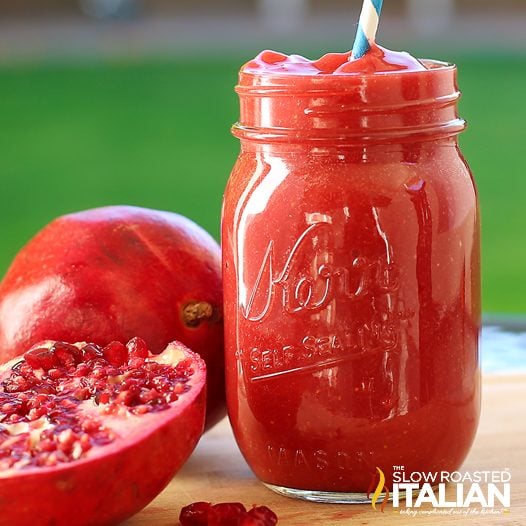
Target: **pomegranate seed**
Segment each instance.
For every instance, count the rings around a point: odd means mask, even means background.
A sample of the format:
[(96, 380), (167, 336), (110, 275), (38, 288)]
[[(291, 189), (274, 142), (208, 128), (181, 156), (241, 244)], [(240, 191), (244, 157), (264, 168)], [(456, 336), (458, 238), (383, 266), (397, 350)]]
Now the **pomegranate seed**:
[[(137, 379), (141, 380), (138, 383), (139, 385), (143, 383), (144, 379), (146, 376), (146, 371), (142, 368), (140, 369), (132, 369), (126, 372), (124, 375), (127, 380), (125, 381), (131, 381), (131, 379)], [(132, 360), (136, 360), (141, 362), (140, 368), (144, 362), (145, 361), (139, 358), (135, 358)]]
[(41, 439), (38, 445), (38, 448), (40, 451), (49, 452), (55, 451), (57, 446), (55, 442), (53, 440), (47, 439), (43, 440)]
[[(100, 429), (100, 423), (97, 421), (90, 419), (86, 419), (81, 423), (81, 427), (84, 432), (92, 434), (98, 432)], [(89, 441), (89, 435), (85, 434), (86, 435), (82, 435), (81, 440), (82, 440), (84, 436), (87, 436)]]
[(131, 369), (135, 369), (136, 374), (132, 375), (136, 378), (143, 378), (146, 376), (146, 372), (143, 370), (145, 361), (144, 358), (140, 358), (137, 356), (133, 357), (135, 358), (130, 358), (128, 362), (128, 366), (129, 365)]
[(48, 370), (59, 364), (58, 359), (50, 348), (42, 345), (38, 344), (34, 346), (24, 354), (24, 358), (29, 366), (34, 369), (39, 369)]
[(243, 504), (235, 502), (236, 503), (221, 503), (212, 505), (208, 513), (208, 524), (215, 526), (237, 526), (241, 517), (243, 517), (246, 512), (246, 508)]
[(165, 378), (161, 376), (155, 376), (151, 381), (152, 386), (158, 390), (158, 391), (163, 392), (167, 390), (170, 386), (170, 381)]
[(187, 362), (187, 360), (183, 360), (185, 361), (180, 362), (175, 368), (178, 374), (184, 377), (188, 377), (193, 375), (194, 371), (190, 363)]
[(17, 412), (21, 405), (14, 402), (7, 402), (0, 406), (0, 412), (6, 415), (9, 415)]
[(45, 407), (37, 407), (39, 408), (34, 408), (29, 411), (28, 415), (28, 419), (31, 421), (37, 420), (41, 417), (45, 415), (46, 415), (47, 411)]
[(94, 368), (91, 374), (92, 377), (96, 379), (105, 378), (106, 376), (105, 370), (103, 367), (99, 367), (99, 366)]
[(130, 390), (126, 390), (119, 393), (114, 401), (118, 404), (120, 404), (128, 406), (132, 405), (136, 400), (137, 399), (137, 395), (134, 391)]
[(30, 378), (35, 378), (32, 367), (27, 363), (25, 361), (23, 362), (19, 362), (20, 366), (18, 369), (19, 374), (25, 378), (29, 379)]
[(108, 366), (108, 362), (102, 355), (101, 357), (93, 359), (89, 361), (90, 367), (93, 369), (97, 368), (99, 369)]
[(139, 392), (143, 383), (143, 382), (137, 379), (130, 378), (126, 378), (122, 383), (121, 386), (122, 390), (133, 390)]
[(36, 465), (39, 466), (46, 466), (49, 458), (50, 453), (42, 452), (36, 458)]
[(102, 351), (105, 359), (112, 365), (116, 366), (120, 366), (124, 364), (128, 359), (128, 352), (127, 347), (120, 342), (116, 341), (113, 341), (106, 346)]
[(62, 365), (69, 367), (74, 366), (82, 361), (82, 354), (80, 350), (75, 346), (65, 342), (55, 342), (51, 349)]
[(41, 393), (33, 397), (32, 399), (28, 400), (28, 404), (32, 407), (36, 407), (40, 406), (46, 402), (48, 401), (48, 395), (44, 394)]
[(130, 368), (135, 369), (139, 369), (143, 367), (145, 362), (145, 359), (140, 357), (132, 357), (134, 358), (130, 358), (128, 363), (129, 363)]
[(98, 392), (95, 396), (95, 403), (98, 404), (108, 404), (110, 401), (110, 394), (107, 392)]
[(147, 405), (138, 405), (133, 408), (132, 411), (135, 414), (145, 414), (151, 411), (151, 407)]
[(49, 369), (47, 373), (48, 377), (53, 380), (57, 380), (63, 377), (64, 376), (64, 372), (60, 369), (52, 368), (53, 369)]
[(51, 429), (45, 429), (45, 430), (41, 432), (40, 437), (41, 440), (53, 440), (55, 435)]
[(76, 389), (73, 394), (74, 397), (78, 400), (86, 400), (91, 397), (90, 396), (90, 390), (86, 387), (83, 387)]
[(83, 433), (80, 438), (79, 443), (82, 450), (84, 452), (88, 451), (92, 447), (90, 437), (87, 433)]
[(176, 394), (180, 394), (184, 393), (187, 389), (187, 386), (184, 384), (180, 383), (176, 383), (173, 387), (172, 391)]
[(184, 507), (183, 507), (181, 511), (179, 516), (179, 520), (182, 526), (207, 526), (208, 522), (208, 513), (211, 507), (211, 503), (205, 502), (196, 502)]
[(179, 397), (178, 396), (176, 393), (168, 393), (166, 397), (166, 400), (170, 403), (177, 401)]
[(69, 428), (62, 431), (59, 433), (58, 438), (59, 447), (62, 446), (61, 448), (63, 451), (67, 448), (71, 448), (75, 440), (75, 435), (71, 428)]
[(4, 386), (4, 391), (8, 393), (13, 393), (26, 390), (30, 388), (31, 384), (28, 380), (20, 376), (14, 376), (9, 380), (5, 381)]
[(91, 371), (91, 369), (89, 365), (85, 363), (80, 363), (76, 368), (74, 372), (73, 376), (80, 377), (84, 377), (88, 375)]
[(141, 358), (146, 359), (149, 354), (148, 347), (145, 341), (139, 337), (135, 337), (129, 341), (126, 346), (128, 350), (130, 358)]
[(266, 506), (254, 506), (248, 513), (242, 503), (221, 503), (213, 505), (207, 502), (197, 502), (184, 507), (181, 511), (179, 519), (182, 526), (275, 526), (278, 521), (276, 514)]
[(252, 524), (255, 526), (274, 526), (278, 523), (278, 518), (276, 514), (266, 506), (255, 506), (247, 512), (250, 519), (257, 521), (255, 522), (242, 522), (241, 524), (244, 526), (251, 526)]
[(50, 384), (46, 384), (48, 385), (40, 385), (38, 389), (42, 393), (48, 394), (52, 394), (56, 393), (56, 389), (54, 385)]
[(87, 361), (95, 359), (100, 358), (103, 356), (101, 347), (97, 345), (93, 344), (89, 343), (91, 344), (87, 344), (82, 347), (82, 351), (83, 359)]
[(146, 403), (155, 401), (160, 399), (162, 394), (158, 393), (155, 389), (142, 389), (139, 395), (139, 398), (142, 403), (146, 404)]

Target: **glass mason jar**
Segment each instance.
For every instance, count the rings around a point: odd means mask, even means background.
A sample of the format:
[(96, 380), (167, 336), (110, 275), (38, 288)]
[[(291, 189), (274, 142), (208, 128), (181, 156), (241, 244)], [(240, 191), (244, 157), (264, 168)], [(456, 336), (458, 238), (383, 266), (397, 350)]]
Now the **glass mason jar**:
[(479, 221), (476, 191), (470, 171), (460, 152), (456, 138), (466, 125), (457, 112), (458, 91), (455, 66), (426, 60), (426, 71), (355, 75), (302, 75), (239, 73), (240, 119), (232, 131), (241, 141), (241, 151), (230, 178), (224, 198), (222, 225), (226, 347), (227, 400), (229, 415), (240, 450), (257, 477), (273, 490), (291, 496), (329, 502), (357, 502), (366, 500), (379, 467), (390, 487), (394, 466), (404, 466), (406, 472), (449, 471), (459, 469), (475, 436), (480, 406), (480, 375), (478, 359), (478, 337), (480, 326)]

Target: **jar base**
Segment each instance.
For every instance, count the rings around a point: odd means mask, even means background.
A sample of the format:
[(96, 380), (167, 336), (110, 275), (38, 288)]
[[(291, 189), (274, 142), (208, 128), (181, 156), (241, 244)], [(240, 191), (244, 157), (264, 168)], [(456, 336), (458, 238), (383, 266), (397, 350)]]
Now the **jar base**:
[(310, 490), (290, 488), (266, 483), (262, 483), (269, 489), (279, 494), (284, 496), (313, 502), (335, 504), (358, 504), (371, 503), (371, 494), (363, 493), (356, 493), (338, 492)]

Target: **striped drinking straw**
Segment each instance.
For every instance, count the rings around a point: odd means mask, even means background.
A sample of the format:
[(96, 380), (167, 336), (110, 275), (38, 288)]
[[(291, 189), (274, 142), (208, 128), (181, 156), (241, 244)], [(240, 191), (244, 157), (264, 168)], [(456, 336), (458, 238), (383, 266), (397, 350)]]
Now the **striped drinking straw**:
[(356, 36), (352, 52), (352, 59), (360, 59), (370, 48), (370, 43), (374, 42), (379, 22), (379, 18), (384, 0), (364, 0), (360, 17)]

